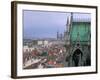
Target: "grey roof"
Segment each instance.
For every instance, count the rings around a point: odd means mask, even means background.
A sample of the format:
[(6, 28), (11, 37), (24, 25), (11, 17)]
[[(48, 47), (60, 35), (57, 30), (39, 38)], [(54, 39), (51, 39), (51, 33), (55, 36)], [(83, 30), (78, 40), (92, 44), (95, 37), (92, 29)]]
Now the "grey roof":
[(91, 14), (87, 13), (89, 14), (85, 13), (76, 13), (72, 15), (74, 16), (73, 17), (72, 22), (91, 22)]
[(73, 22), (91, 22), (91, 20), (89, 18), (85, 19), (80, 18), (76, 18), (71, 21)]

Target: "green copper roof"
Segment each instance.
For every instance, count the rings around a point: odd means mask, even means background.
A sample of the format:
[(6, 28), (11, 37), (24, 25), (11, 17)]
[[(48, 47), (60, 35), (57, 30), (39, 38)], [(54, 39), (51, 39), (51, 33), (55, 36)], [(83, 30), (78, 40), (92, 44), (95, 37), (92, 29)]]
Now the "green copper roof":
[(71, 42), (76, 42), (78, 37), (78, 33), (79, 35), (80, 42), (86, 42), (90, 40), (90, 23), (88, 22), (73, 22), (72, 24), (71, 33), (70, 31), (70, 36)]

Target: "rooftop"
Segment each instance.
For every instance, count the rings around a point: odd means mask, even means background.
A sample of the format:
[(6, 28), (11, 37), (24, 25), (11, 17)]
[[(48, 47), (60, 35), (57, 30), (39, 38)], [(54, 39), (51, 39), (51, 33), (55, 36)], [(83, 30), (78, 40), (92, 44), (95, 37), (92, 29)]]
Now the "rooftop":
[(91, 22), (91, 15), (86, 13), (82, 14), (83, 13), (77, 13), (73, 14), (73, 22)]

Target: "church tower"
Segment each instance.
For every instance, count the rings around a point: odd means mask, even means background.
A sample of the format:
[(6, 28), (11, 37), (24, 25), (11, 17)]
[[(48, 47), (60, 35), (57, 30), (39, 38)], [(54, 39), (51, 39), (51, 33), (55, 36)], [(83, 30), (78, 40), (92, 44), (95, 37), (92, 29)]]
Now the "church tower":
[(72, 25), (72, 18), (73, 14), (71, 12), (71, 15), (67, 17), (66, 28), (65, 32), (64, 33), (64, 39), (66, 44), (69, 45), (70, 45), (70, 33)]
[(57, 41), (59, 38), (59, 31), (57, 31)]

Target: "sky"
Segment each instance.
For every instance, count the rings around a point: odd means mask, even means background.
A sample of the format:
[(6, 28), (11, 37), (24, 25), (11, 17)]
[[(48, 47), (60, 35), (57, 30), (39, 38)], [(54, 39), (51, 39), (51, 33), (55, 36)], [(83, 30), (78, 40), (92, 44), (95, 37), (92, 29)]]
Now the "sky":
[[(56, 38), (57, 32), (58, 31), (60, 33), (64, 33), (64, 32), (66, 29), (66, 25), (68, 16), (72, 15), (71, 14), (67, 12), (53, 12), (47, 11), (49, 12), (45, 11), (40, 11), (24, 10), (23, 13), (23, 33), (24, 39), (29, 38), (27, 39), (38, 38)], [(90, 14), (85, 14), (73, 13), (73, 20), (75, 20), (76, 22), (78, 17), (80, 21), (80, 18), (84, 20), (82, 21), (87, 21), (85, 20), (89, 21), (91, 17)]]

